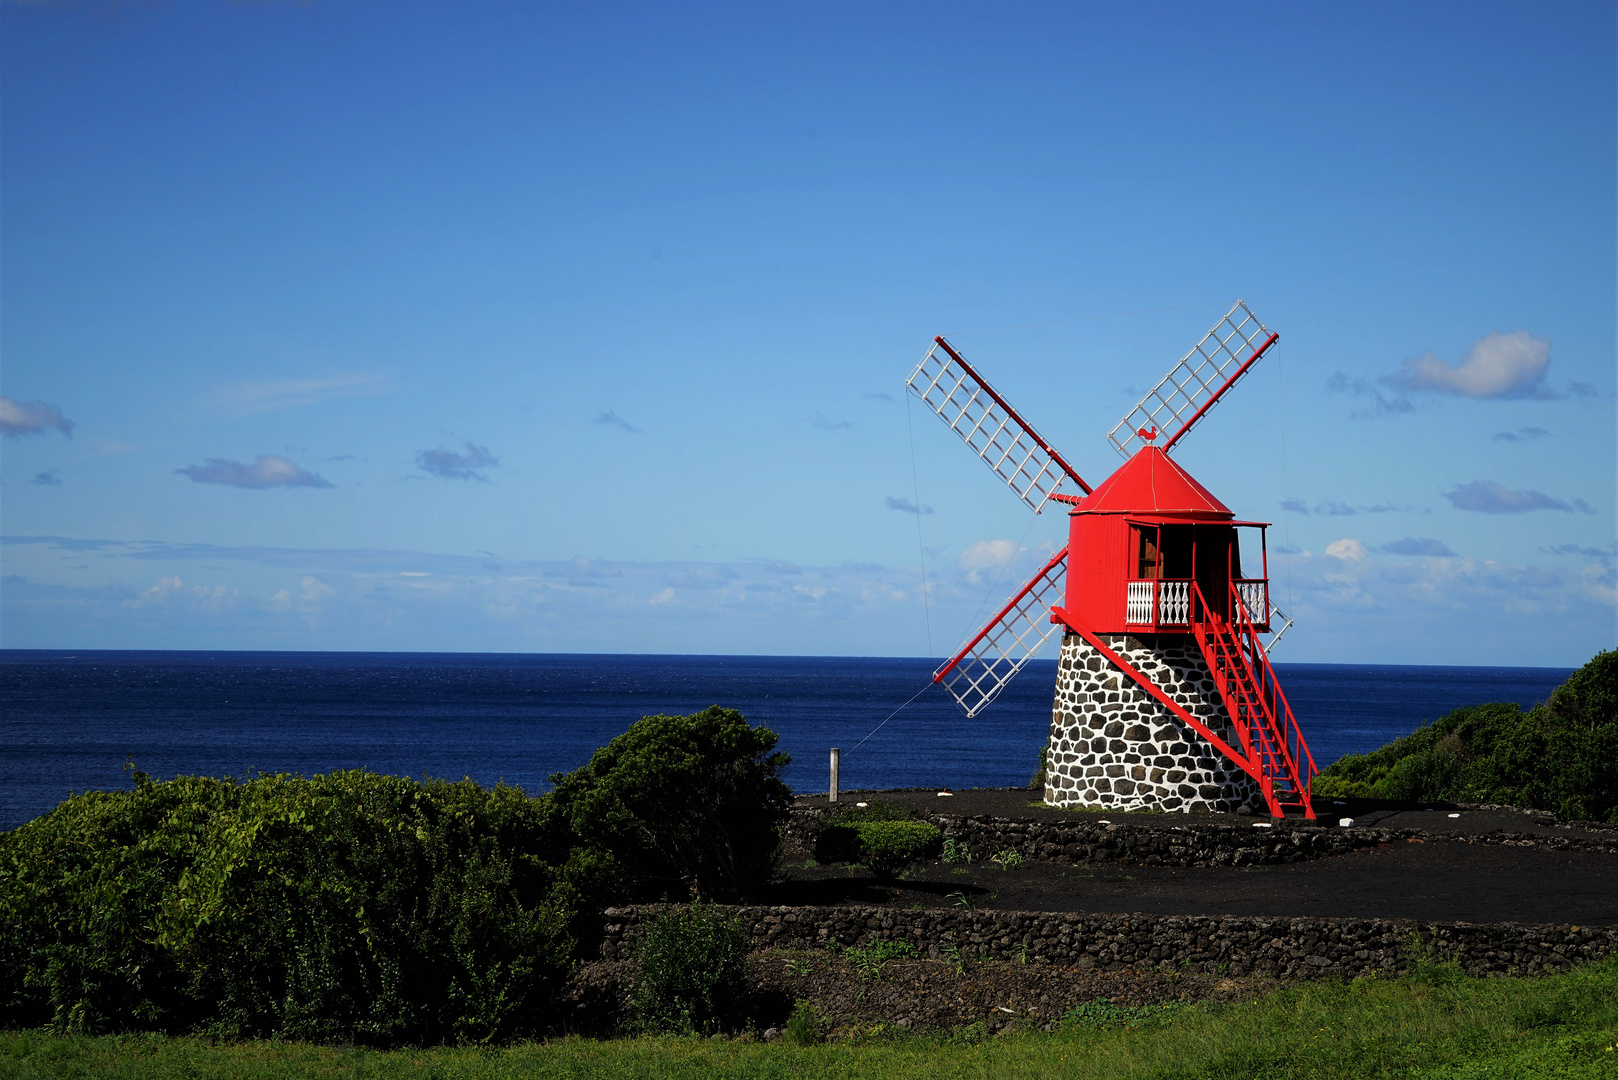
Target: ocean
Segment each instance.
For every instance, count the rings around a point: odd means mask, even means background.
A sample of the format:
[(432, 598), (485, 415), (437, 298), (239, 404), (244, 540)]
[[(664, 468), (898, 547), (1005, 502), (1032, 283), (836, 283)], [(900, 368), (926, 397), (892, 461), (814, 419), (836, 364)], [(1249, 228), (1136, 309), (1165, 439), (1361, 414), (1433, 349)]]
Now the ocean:
[[(641, 716), (724, 705), (777, 732), (792, 761), (785, 778), (798, 791), (826, 790), (828, 748), (840, 747), (842, 788), (1015, 786), (1027, 783), (1047, 734), (1056, 661), (1032, 661), (984, 714), (969, 721), (929, 678), (936, 661), (912, 658), (365, 653), (0, 651), (0, 831), (17, 827), (77, 791), (126, 789), (125, 761), (160, 779), (182, 774), (246, 777), (257, 771), (311, 774), (347, 768), (513, 784), (535, 793), (547, 790), (550, 774), (573, 769)], [(1461, 706), (1499, 700), (1528, 705), (1544, 699), (1572, 669), (1279, 664), (1275, 667), (1319, 765), (1375, 748)]]

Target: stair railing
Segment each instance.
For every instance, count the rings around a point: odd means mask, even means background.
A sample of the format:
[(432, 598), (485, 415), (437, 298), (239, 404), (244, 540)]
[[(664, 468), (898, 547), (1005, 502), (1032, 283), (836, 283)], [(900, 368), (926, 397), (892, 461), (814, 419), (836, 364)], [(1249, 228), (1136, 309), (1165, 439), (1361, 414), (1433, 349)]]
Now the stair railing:
[(1248, 610), (1233, 585), (1231, 598), (1235, 627), (1239, 641), (1247, 655), (1249, 669), (1258, 676), (1257, 681), (1270, 717), (1280, 729), (1281, 741), (1280, 749), (1285, 756), (1289, 778), (1295, 777), (1298, 788), (1294, 795), (1309, 816), (1313, 818), (1310, 785), (1318, 769), (1266, 653)]

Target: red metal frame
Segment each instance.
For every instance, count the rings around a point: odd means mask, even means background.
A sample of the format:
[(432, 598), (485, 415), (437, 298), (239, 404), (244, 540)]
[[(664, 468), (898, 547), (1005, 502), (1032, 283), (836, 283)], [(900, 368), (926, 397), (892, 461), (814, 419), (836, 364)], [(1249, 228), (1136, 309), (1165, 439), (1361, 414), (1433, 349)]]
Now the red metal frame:
[(933, 677), (933, 683), (940, 682), (993, 628), (997, 623), (1016, 607), (1019, 602), (1057, 565), (1066, 558), (1068, 547), (1064, 546), (987, 622), (973, 638), (969, 641), (942, 667), (936, 671)]
[[(1287, 806), (1302, 808), (1306, 819), (1315, 819), (1309, 787), (1317, 768), (1238, 592), (1230, 585), (1229, 601), (1233, 618), (1227, 623), (1211, 611), (1199, 587), (1193, 583), (1194, 605), (1200, 608), (1204, 617), (1194, 621), (1191, 628), (1213, 676), (1237, 735), (1263, 773), (1263, 793), (1273, 815), (1283, 816)], [(1282, 781), (1288, 789), (1277, 794), (1275, 781)]]
[(1166, 452), (1229, 390), (1278, 339), (1278, 333), (1272, 332), (1267, 341), (1246, 361), (1226, 381), (1213, 396), (1196, 411), (1163, 445), (1162, 449)]
[[(1240, 639), (1247, 649), (1249, 661), (1258, 677), (1261, 690), (1267, 695), (1271, 712), (1278, 723), (1284, 717), (1283, 731), (1288, 760), (1300, 779), (1302, 797), (1306, 807), (1310, 804), (1309, 786), (1318, 769), (1258, 635), (1262, 632), (1250, 620), (1243, 605), (1233, 601), (1233, 609), (1241, 612), (1239, 625)], [(1307, 771), (1301, 770), (1298, 766), (1307, 763)], [(1308, 816), (1314, 817), (1311, 809)]]
[(935, 340), (998, 405), (1051, 457), (1087, 495), (1093, 490), (1038, 433), (978, 374), (942, 336), (936, 336)]

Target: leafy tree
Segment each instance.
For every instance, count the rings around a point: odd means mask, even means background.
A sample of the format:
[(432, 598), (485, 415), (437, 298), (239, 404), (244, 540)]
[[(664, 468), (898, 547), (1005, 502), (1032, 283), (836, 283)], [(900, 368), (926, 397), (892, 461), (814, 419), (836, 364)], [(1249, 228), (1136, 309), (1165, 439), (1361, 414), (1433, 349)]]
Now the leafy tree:
[(647, 716), (594, 754), (588, 764), (573, 772), (552, 776), (555, 787), (547, 802), (547, 814), (574, 837), (578, 846), (611, 857), (628, 892), (642, 898), (683, 899), (693, 893), (711, 901), (736, 901), (762, 885), (777, 865), (782, 830), (790, 810), (791, 792), (779, 775), (791, 759), (773, 751), (779, 736), (763, 727), (749, 727), (739, 712), (715, 706), (690, 716)]

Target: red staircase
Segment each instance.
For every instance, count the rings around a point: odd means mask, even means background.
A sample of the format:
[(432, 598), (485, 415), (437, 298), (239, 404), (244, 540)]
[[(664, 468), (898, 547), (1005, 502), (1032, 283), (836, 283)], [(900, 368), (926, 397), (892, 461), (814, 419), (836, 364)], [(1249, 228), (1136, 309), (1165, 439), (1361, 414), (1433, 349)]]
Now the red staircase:
[(1241, 748), (1264, 777), (1263, 792), (1272, 816), (1284, 816), (1288, 810), (1300, 811), (1305, 819), (1314, 819), (1309, 783), (1318, 771), (1240, 595), (1231, 587), (1228, 601), (1229, 620), (1210, 606), (1194, 583), (1192, 630), (1220, 692)]

